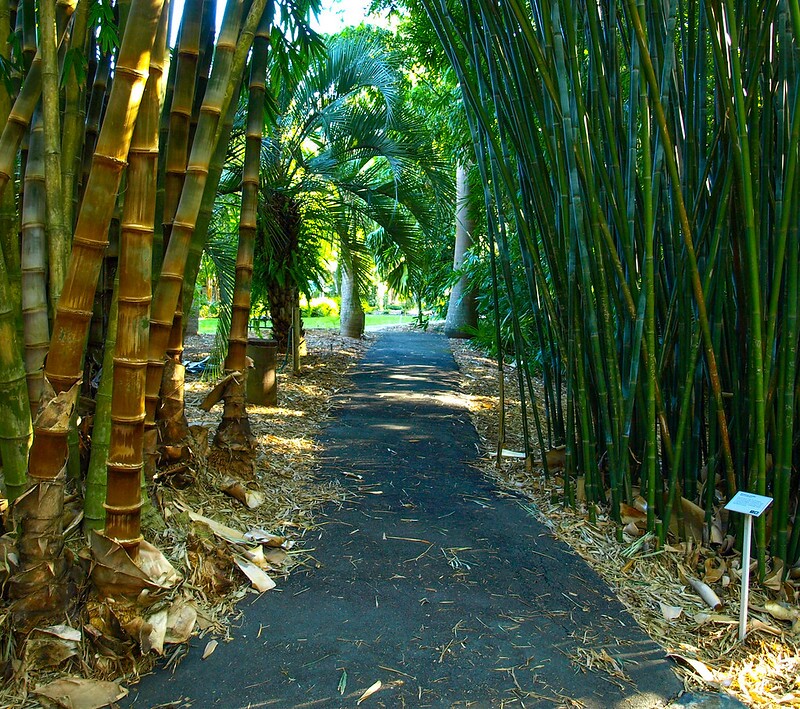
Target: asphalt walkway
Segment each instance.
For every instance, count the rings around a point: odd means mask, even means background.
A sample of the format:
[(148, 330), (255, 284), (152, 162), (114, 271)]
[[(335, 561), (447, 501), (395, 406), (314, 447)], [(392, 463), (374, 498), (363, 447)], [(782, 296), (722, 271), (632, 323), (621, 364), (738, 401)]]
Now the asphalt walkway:
[[(363, 701), (363, 707), (658, 707), (667, 704), (682, 688), (659, 647), (647, 638), (597, 575), (542, 525), (512, 496), (500, 492), (468, 463), (478, 455), (478, 440), (458, 391), (456, 367), (444, 337), (408, 332), (382, 332), (353, 377), (357, 387), (340, 398), (335, 417), (324, 434), (325, 454), (321, 474), (339, 479), (358, 494), (351, 503), (327, 511), (307, 542), (321, 567), (293, 573), (287, 581), (246, 607), (242, 625), (203, 662), (200, 656), (207, 640), (197, 641), (174, 674), (162, 671), (145, 678), (131, 693), (133, 707), (353, 707), (366, 690), (381, 681), (380, 689)], [(610, 673), (587, 670), (589, 657), (606, 657)], [(341, 475), (355, 472), (362, 480)]]

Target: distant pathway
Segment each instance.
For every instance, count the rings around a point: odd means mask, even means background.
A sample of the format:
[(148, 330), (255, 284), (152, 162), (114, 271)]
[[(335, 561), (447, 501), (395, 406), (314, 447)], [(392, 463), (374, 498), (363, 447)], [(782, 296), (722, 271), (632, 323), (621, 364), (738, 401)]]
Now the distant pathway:
[[(242, 626), (205, 661), (200, 659), (205, 641), (197, 641), (174, 675), (161, 671), (132, 690), (132, 706), (149, 708), (170, 702), (172, 707), (353, 707), (363, 692), (380, 679), (383, 687), (361, 704), (365, 707), (660, 707), (682, 689), (659, 648), (647, 638), (597, 575), (521, 507), (519, 500), (499, 492), (467, 463), (476, 457), (478, 440), (458, 390), (455, 365), (444, 337), (406, 332), (384, 332), (353, 376), (357, 389), (342, 397), (323, 441), (326, 452), (322, 473), (358, 491), (358, 498), (340, 509), (330, 508), (306, 540), (321, 568), (294, 572), (287, 581), (246, 608)], [(627, 679), (585, 669), (587, 653), (611, 657)], [(362, 481), (340, 475), (344, 471), (363, 475)]]

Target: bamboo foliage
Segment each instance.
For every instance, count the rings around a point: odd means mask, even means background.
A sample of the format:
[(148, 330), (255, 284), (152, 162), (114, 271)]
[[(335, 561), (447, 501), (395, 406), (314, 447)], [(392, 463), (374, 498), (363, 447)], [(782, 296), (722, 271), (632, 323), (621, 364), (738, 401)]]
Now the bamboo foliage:
[[(618, 520), (622, 502), (647, 511), (647, 527), (665, 541), (669, 528), (684, 535), (681, 497), (704, 508), (708, 536), (720, 528), (719, 504), (741, 488), (775, 497), (770, 538), (763, 518), (756, 529), (761, 570), (769, 553), (791, 565), (800, 553), (800, 524), (792, 524), (796, 514), (798, 325), (797, 154), (800, 143), (800, 9), (795, 2), (766, 3), (758, 9), (732, 0), (680, 3), (675, 0), (601, 0), (578, 5), (562, 0), (549, 3), (421, 0), (459, 78), (483, 178), (492, 258), (497, 256), (502, 287), (512, 292), (507, 260), (511, 243), (523, 259), (530, 299), (513, 303), (515, 321), (521, 310), (532, 313), (541, 346), (553, 342), (555, 359), (544, 367), (549, 383), (544, 404), (548, 431), (556, 430), (564, 400), (566, 460), (565, 501), (573, 500), (575, 477), (581, 476), (589, 503), (611, 501), (610, 514)], [(557, 387), (550, 366), (567, 373), (563, 388)], [(525, 349), (523, 333), (515, 329), (515, 350)]]

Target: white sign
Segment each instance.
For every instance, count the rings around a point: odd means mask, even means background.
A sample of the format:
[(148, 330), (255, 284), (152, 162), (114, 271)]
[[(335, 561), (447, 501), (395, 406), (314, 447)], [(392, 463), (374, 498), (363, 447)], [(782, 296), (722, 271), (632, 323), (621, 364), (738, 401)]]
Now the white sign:
[(773, 498), (742, 491), (738, 491), (734, 496), (725, 506), (727, 510), (757, 517), (761, 516), (771, 503)]

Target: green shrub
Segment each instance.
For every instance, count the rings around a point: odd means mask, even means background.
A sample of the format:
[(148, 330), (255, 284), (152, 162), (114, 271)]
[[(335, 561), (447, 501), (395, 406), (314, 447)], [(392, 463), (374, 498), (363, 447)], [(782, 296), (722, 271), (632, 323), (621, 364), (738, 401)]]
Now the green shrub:
[(306, 307), (304, 314), (307, 317), (327, 317), (339, 315), (339, 307), (335, 300), (329, 297), (321, 296), (312, 299)]

